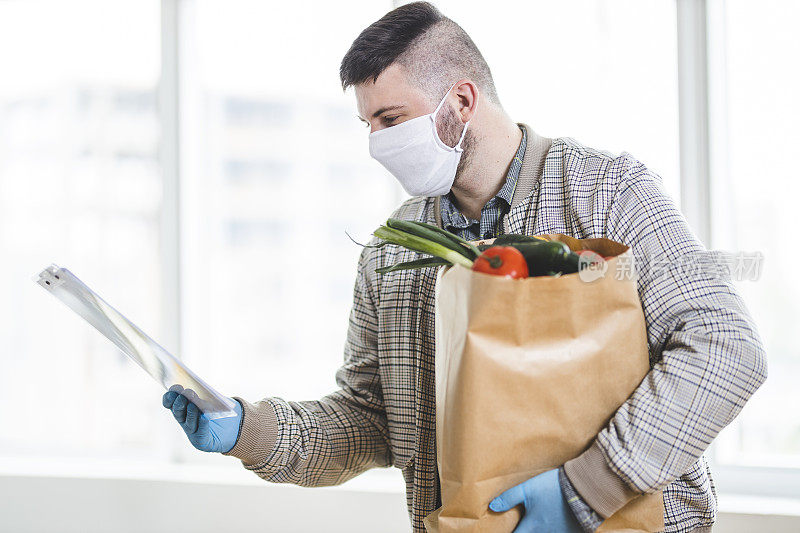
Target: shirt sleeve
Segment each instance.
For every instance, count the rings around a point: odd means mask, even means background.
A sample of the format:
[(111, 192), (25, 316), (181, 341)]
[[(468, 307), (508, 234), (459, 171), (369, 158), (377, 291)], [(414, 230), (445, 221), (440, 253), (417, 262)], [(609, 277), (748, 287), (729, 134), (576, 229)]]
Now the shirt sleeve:
[(731, 422), (767, 376), (765, 351), (754, 324), (718, 254), (706, 250), (691, 231), (685, 219), (661, 187), (660, 178), (627, 154), (623, 154), (619, 168), (620, 178), (612, 198), (606, 222), (607, 237), (632, 247), (636, 265), (638, 289), (645, 316), (650, 354), (650, 371), (585, 452), (564, 465), (566, 475), (583, 500), (602, 517), (607, 518), (638, 494), (657, 491), (678, 478), (697, 460), (722, 428)]
[(575, 489), (566, 475), (563, 466), (561, 466), (558, 473), (560, 486), (563, 496), (571, 511), (582, 528), (587, 533), (593, 533), (601, 524), (603, 520), (592, 508), (585, 503)]
[(239, 437), (234, 447), (225, 454), (239, 458), (245, 467), (267, 481), (289, 483), (305, 486), (326, 486), (340, 484), (371, 468), (391, 466), (391, 452), (377, 359), (377, 313), (369, 277), (374, 274), (373, 248), (364, 248), (359, 259), (353, 299), (344, 351), (344, 363), (337, 371), (335, 380), (340, 389), (316, 401), (288, 401), (274, 396), (252, 403), (236, 397), (243, 405), (243, 420)]

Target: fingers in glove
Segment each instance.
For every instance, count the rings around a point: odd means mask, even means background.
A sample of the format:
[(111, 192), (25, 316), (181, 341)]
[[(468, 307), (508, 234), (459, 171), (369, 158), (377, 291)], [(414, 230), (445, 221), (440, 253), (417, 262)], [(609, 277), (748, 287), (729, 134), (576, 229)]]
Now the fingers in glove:
[(178, 393), (173, 391), (166, 391), (162, 397), (162, 404), (166, 409), (171, 409), (174, 403), (174, 402), (178, 395)]
[(190, 403), (187, 405), (186, 418), (185, 422), (183, 426), (187, 434), (192, 434), (196, 432), (198, 428), (198, 420), (201, 414), (199, 409), (194, 403)]
[(190, 388), (183, 390), (182, 394), (192, 403), (199, 403), (200, 399), (196, 392)]
[(490, 509), (496, 512), (504, 512), (514, 507), (519, 504), (524, 502), (525, 496), (524, 483), (523, 483), (508, 489), (490, 503)]
[(202, 412), (198, 418), (197, 427), (197, 433), (204, 435), (209, 435), (209, 419)]
[(189, 402), (186, 397), (182, 395), (178, 395), (173, 404), (172, 409), (173, 415), (176, 420), (181, 424), (185, 423), (186, 418), (187, 406)]

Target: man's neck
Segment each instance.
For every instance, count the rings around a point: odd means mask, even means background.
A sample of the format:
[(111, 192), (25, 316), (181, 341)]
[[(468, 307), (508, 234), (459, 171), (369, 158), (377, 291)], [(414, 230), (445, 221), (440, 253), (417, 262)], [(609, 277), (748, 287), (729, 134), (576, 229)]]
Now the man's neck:
[(509, 119), (498, 121), (497, 127), (487, 128), (488, 132), (476, 139), (474, 150), (470, 166), (464, 169), (455, 181), (451, 189), (456, 205), (463, 215), (472, 219), (480, 219), (481, 210), (489, 200), (497, 194), (504, 184), (509, 167), (515, 155), (521, 141), (522, 133), (518, 125)]

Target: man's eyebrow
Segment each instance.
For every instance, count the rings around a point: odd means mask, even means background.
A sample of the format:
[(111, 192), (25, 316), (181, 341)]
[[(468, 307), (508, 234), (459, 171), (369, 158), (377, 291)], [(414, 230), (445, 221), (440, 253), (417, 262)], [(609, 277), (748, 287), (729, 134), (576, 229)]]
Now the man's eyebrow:
[[(403, 108), (406, 106), (404, 105), (393, 105), (389, 106), (386, 106), (379, 109), (373, 113), (372, 118), (376, 118), (384, 112)], [(359, 120), (365, 121), (362, 117), (358, 116)]]

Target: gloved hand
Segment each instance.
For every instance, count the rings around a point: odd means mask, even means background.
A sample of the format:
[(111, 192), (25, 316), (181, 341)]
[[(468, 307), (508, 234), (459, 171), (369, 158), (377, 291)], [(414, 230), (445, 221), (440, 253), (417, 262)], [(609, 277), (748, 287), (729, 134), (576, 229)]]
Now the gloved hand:
[(543, 532), (552, 533), (582, 533), (582, 529), (575, 518), (562, 493), (558, 477), (558, 469), (554, 469), (538, 475), (504, 492), (489, 503), (489, 508), (496, 512), (506, 511), (521, 503), (525, 504), (525, 513), (513, 533)]
[(242, 406), (238, 401), (234, 401), (236, 416), (210, 420), (199, 409), (187, 396), (191, 397), (194, 392), (189, 389), (184, 391), (179, 386), (179, 390), (169, 390), (162, 396), (162, 403), (164, 407), (171, 410), (174, 417), (182, 427), (192, 445), (199, 450), (207, 452), (228, 452), (233, 448), (237, 440), (242, 419)]

